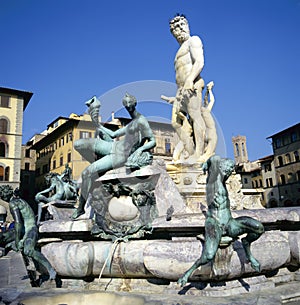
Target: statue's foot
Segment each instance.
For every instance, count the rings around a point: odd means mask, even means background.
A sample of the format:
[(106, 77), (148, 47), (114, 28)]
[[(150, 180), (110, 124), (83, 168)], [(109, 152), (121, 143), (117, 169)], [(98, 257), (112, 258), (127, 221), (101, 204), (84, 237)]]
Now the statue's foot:
[(181, 287), (185, 286), (188, 280), (188, 277), (184, 275), (185, 276), (183, 276), (180, 278), (179, 279), (177, 282), (177, 285), (178, 283)]
[(72, 219), (76, 219), (80, 216), (86, 213), (82, 210), (80, 210), (76, 209), (72, 215)]
[(57, 274), (55, 270), (53, 269), (51, 269), (49, 273), (49, 280), (55, 280)]

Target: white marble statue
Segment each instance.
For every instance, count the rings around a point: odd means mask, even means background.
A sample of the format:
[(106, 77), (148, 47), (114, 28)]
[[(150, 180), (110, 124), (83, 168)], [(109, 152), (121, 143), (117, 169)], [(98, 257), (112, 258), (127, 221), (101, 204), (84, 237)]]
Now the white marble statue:
[[(187, 19), (183, 15), (179, 15), (170, 20), (170, 28), (171, 32), (180, 45), (175, 58), (175, 66), (177, 89), (176, 97), (167, 97), (162, 94), (161, 98), (173, 104), (172, 117), (172, 125), (176, 131), (180, 140), (175, 149), (173, 155), (173, 161), (205, 162), (210, 156), (214, 154), (215, 144), (217, 141), (213, 119), (210, 112), (213, 104), (207, 107), (204, 114), (202, 110), (202, 93), (204, 86), (204, 81), (200, 75), (204, 65), (203, 46), (201, 40), (198, 36), (191, 36)], [(211, 99), (211, 87), (209, 89)], [(210, 143), (209, 147), (205, 143)]]

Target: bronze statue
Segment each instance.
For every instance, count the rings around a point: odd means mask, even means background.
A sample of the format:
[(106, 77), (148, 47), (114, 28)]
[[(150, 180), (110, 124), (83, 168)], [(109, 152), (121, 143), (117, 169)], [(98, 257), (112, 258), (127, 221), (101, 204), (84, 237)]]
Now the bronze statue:
[(182, 277), (178, 280), (178, 284), (184, 286), (193, 272), (200, 266), (205, 264), (213, 260), (215, 256), (222, 238), (224, 235), (235, 239), (240, 235), (247, 233), (247, 234), (242, 240), (242, 244), (246, 254), (246, 256), (254, 270), (258, 272), (260, 271), (260, 264), (253, 256), (250, 250), (250, 244), (261, 236), (264, 231), (263, 225), (258, 221), (250, 217), (245, 216), (234, 218), (232, 217), (230, 209), (230, 202), (226, 186), (226, 181), (232, 173), (234, 169), (234, 161), (229, 159), (224, 159), (219, 156), (213, 156), (204, 163), (202, 167), (205, 173), (208, 172), (206, 190), (208, 209), (206, 216), (205, 227), (205, 244), (200, 258), (194, 263), (190, 269), (186, 271)]
[[(45, 177), (47, 184), (50, 184), (50, 187), (36, 194), (35, 199), (38, 204), (38, 213), (37, 224), (39, 224), (41, 219), (42, 209), (47, 203), (58, 200), (76, 200), (77, 196), (77, 189), (73, 182), (69, 181), (68, 182), (64, 181), (60, 175), (56, 173), (49, 172)], [(49, 195), (48, 197), (45, 195)]]
[(15, 222), (15, 226), (14, 231), (9, 232), (4, 238), (7, 242), (11, 240), (11, 232), (14, 232), (14, 246), (11, 247), (16, 251), (21, 251), (24, 256), (31, 258), (42, 266), (46, 269), (49, 275), (49, 280), (54, 280), (56, 277), (56, 272), (47, 259), (43, 254), (36, 249), (36, 245), (38, 237), (38, 230), (35, 221), (35, 216), (33, 211), (29, 205), (26, 201), (20, 198), (19, 190), (17, 188), (13, 194), (12, 198), (10, 199), (9, 204), (10, 210)]
[[(149, 151), (156, 146), (156, 141), (148, 122), (146, 118), (136, 110), (137, 101), (135, 97), (127, 93), (123, 99), (123, 104), (133, 120), (126, 126), (116, 131), (109, 130), (98, 123), (97, 132), (100, 135), (96, 138), (77, 140), (74, 145), (75, 149), (87, 160), (92, 163), (82, 172), (82, 179), (81, 194), (79, 198), (79, 205), (73, 216), (74, 220), (84, 213), (84, 207), (88, 196), (90, 192), (93, 181), (104, 174), (109, 170), (120, 167), (124, 165), (132, 169), (138, 168), (152, 163), (152, 156)], [(94, 107), (95, 98), (89, 104), (95, 108), (88, 110), (94, 122), (97, 120), (91, 115), (96, 112), (94, 109), (101, 106)], [(116, 138), (123, 136), (123, 138), (117, 141), (110, 140)], [(96, 155), (96, 160), (92, 158), (92, 155)]]

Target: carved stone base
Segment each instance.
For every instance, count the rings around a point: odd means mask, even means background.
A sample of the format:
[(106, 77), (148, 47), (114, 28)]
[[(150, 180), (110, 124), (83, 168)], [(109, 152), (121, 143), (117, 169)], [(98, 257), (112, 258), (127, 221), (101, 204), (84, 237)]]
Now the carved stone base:
[[(195, 213), (202, 212), (207, 209), (206, 196), (206, 173), (205, 175), (199, 164), (179, 163), (170, 163), (166, 165), (168, 173), (176, 185), (181, 195), (184, 199), (188, 208)], [(227, 187), (232, 210), (251, 209), (260, 209), (265, 208), (261, 205), (260, 198), (260, 194), (254, 188), (252, 193), (247, 190), (242, 189), (241, 177), (239, 174), (233, 173), (226, 182)]]
[(206, 205), (206, 175), (204, 175), (202, 170), (199, 164), (179, 163), (171, 163), (167, 165), (167, 169), (168, 173), (175, 183), (181, 195), (184, 199), (188, 208), (193, 212), (200, 212)]

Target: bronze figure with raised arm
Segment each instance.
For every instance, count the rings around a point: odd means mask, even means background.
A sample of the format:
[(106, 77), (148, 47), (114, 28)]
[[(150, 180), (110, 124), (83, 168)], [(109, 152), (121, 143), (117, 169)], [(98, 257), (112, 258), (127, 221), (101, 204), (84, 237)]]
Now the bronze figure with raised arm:
[[(79, 199), (79, 206), (72, 216), (74, 220), (84, 213), (84, 207), (90, 191), (93, 181), (104, 174), (109, 170), (120, 167), (124, 165), (131, 168), (138, 168), (152, 163), (152, 156), (149, 151), (156, 146), (156, 141), (148, 122), (146, 118), (136, 110), (137, 101), (135, 97), (127, 93), (123, 99), (123, 104), (130, 115), (132, 119), (128, 125), (115, 131), (110, 130), (99, 124), (97, 129), (101, 136), (93, 139), (81, 139), (75, 142), (74, 146), (76, 150), (90, 162), (92, 162), (82, 173), (82, 180), (81, 193)], [(109, 140), (120, 137), (122, 137), (119, 141), (113, 141)], [(97, 159), (92, 160), (90, 155), (96, 155)]]

